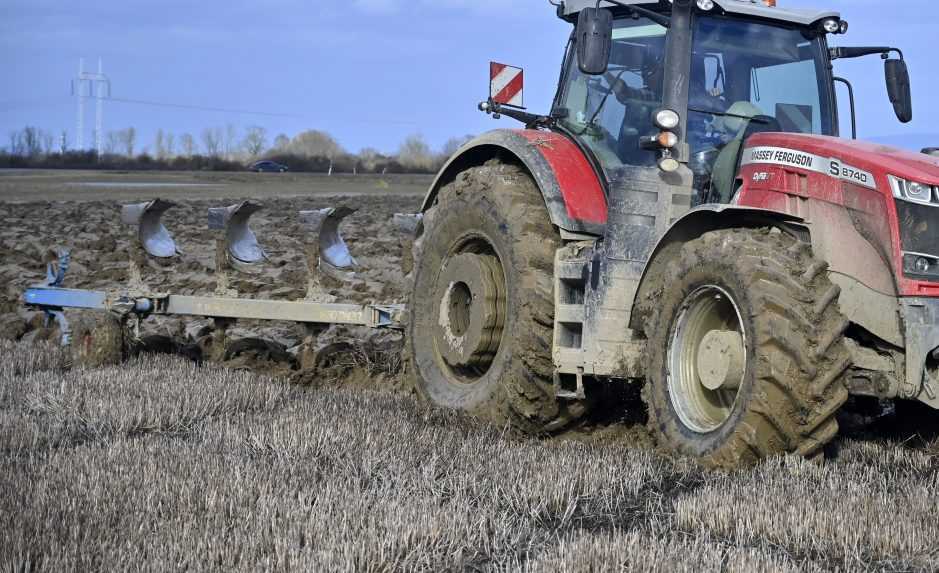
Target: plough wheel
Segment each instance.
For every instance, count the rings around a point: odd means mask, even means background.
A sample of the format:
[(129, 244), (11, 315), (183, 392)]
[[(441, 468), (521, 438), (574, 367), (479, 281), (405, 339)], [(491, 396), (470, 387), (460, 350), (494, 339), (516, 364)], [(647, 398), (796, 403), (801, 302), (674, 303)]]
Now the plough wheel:
[(531, 178), (517, 166), (492, 161), (464, 172), (441, 190), (437, 204), (425, 214), (423, 235), (415, 243), (415, 269), (406, 350), (418, 393), (438, 405), (465, 411), (500, 425), (509, 424), (527, 432), (536, 433), (562, 428), (581, 416), (587, 407), (580, 403), (560, 403), (554, 396), (552, 380), (553, 286), (553, 259), (561, 239), (551, 223), (540, 193)]

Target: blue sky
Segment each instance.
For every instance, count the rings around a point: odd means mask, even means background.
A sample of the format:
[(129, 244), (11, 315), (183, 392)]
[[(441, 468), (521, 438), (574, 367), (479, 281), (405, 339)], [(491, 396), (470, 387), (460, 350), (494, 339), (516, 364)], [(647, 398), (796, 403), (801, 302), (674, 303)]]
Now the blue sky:
[[(62, 0), (0, 0), (0, 146), (6, 145), (7, 132), (29, 124), (74, 138), (76, 106), (69, 89), (81, 56), (91, 69), (101, 57), (117, 98), (263, 112), (267, 115), (184, 109), (112, 102), (105, 105), (105, 129), (138, 128), (141, 147), (151, 144), (156, 129), (197, 135), (204, 127), (261, 125), (273, 136), (313, 128), (329, 131), (351, 152), (368, 146), (391, 152), (410, 133), (422, 133), (435, 148), (451, 137), (514, 124), (509, 120), (495, 122), (474, 109), (486, 96), (489, 59), (526, 67), (526, 104), (535, 112), (549, 109), (569, 26), (557, 19), (547, 0), (201, 0), (93, 0), (85, 3)], [(936, 0), (778, 0), (785, 6), (818, 6), (840, 10), (852, 26), (849, 35), (835, 39), (841, 45), (897, 45), (905, 50), (913, 77), (915, 119), (906, 127), (896, 122), (886, 98), (882, 64), (876, 57), (835, 63), (837, 72), (853, 81), (857, 89), (861, 137), (918, 146), (938, 143), (939, 119), (932, 95), (939, 92), (939, 67), (932, 61), (939, 4)], [(90, 142), (94, 106), (88, 105), (86, 123)]]

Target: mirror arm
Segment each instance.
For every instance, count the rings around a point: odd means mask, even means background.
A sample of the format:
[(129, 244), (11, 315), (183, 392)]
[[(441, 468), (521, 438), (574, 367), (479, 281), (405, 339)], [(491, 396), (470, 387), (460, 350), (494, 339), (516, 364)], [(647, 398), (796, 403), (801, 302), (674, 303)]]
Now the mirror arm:
[(491, 116), (495, 119), (499, 119), (502, 115), (516, 120), (524, 124), (528, 128), (541, 127), (551, 127), (555, 125), (556, 121), (553, 117), (534, 114), (513, 108), (504, 106), (491, 100), (479, 104), (478, 109)]
[[(667, 16), (651, 10), (637, 6), (623, 3), (617, 0), (602, 0), (602, 1), (626, 8), (636, 15), (643, 16), (656, 23), (666, 28), (670, 28), (671, 24), (671, 19)], [(597, 4), (597, 8), (600, 8), (601, 0), (598, 0)]]
[(829, 49), (830, 60), (858, 58), (870, 55), (880, 54), (885, 60), (891, 52), (896, 52), (899, 56), (900, 60), (904, 60), (903, 52), (900, 49), (891, 47), (834, 47)]

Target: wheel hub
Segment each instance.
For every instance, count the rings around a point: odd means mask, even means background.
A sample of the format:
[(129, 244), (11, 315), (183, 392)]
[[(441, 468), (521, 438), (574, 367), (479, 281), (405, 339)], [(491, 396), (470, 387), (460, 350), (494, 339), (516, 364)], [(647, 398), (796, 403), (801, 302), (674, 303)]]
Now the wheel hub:
[(741, 314), (735, 302), (726, 290), (713, 284), (699, 288), (686, 297), (675, 321), (668, 351), (668, 392), (675, 411), (682, 422), (688, 429), (701, 434), (716, 431), (732, 416), (747, 365), (746, 335)]
[(705, 334), (701, 341), (698, 351), (697, 362), (698, 374), (704, 387), (713, 391), (723, 388), (730, 389), (739, 388), (745, 365), (745, 354), (740, 333), (733, 331), (711, 330)]
[(500, 346), (505, 319), (505, 280), (498, 258), (489, 254), (461, 253), (447, 259), (438, 279), (436, 297), (439, 302), (438, 318), (435, 333), (435, 341), (439, 354), (451, 368), (485, 370), (490, 366)]

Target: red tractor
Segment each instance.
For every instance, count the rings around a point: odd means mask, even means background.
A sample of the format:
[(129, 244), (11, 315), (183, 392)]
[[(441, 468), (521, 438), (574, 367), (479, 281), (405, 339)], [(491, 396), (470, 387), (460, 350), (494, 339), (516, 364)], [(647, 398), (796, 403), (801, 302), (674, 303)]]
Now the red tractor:
[(910, 399), (939, 408), (939, 229), (939, 158), (839, 137), (838, 107), (832, 61), (875, 54), (884, 58), (889, 96), (900, 122), (912, 119), (909, 74), (898, 49), (829, 47), (829, 38), (847, 32), (848, 25), (836, 12), (783, 9), (772, 0), (567, 0), (557, 4), (558, 16), (574, 25), (551, 113), (535, 116), (495, 96), (481, 110), (522, 120), (526, 129), (492, 131), (468, 143), (442, 169), (424, 203), (407, 329), (407, 350), (419, 390), (433, 402), (538, 433), (565, 427), (595, 405), (600, 384), (642, 384), (650, 429), (662, 446), (713, 465), (736, 466), (777, 454), (818, 455), (839, 430), (836, 415), (852, 394), (877, 400)]
[[(829, 47), (828, 40), (849, 28), (836, 12), (782, 9), (772, 0), (570, 0), (557, 4), (558, 16), (574, 25), (552, 110), (543, 116), (521, 110), (520, 69), (493, 64), (491, 97), (480, 109), (525, 122), (525, 129), (492, 131), (468, 143), (442, 169), (424, 202), (422, 217), (395, 216), (404, 233), (416, 232), (410, 306), (337, 304), (320, 284), (321, 273), (342, 281), (353, 275), (356, 264), (338, 230), (349, 209), (302, 211), (308, 273), (307, 297), (298, 301), (240, 299), (228, 275), (267, 259), (247, 221), (261, 206), (248, 202), (209, 210), (208, 222), (216, 237), (216, 290), (213, 296), (176, 295), (147, 288), (142, 257), (179, 258), (179, 251), (160, 218), (173, 204), (158, 200), (122, 208), (123, 221), (138, 228), (129, 253), (129, 284), (124, 290), (100, 292), (62, 288), (69, 254), (50, 267), (46, 282), (26, 290), (24, 302), (58, 321), (64, 345), (74, 339), (79, 359), (101, 364), (124, 356), (125, 323), (154, 315), (210, 317), (216, 322), (211, 348), (223, 349), (228, 325), (239, 319), (291, 321), (308, 325), (311, 339), (324, 323), (406, 329), (407, 360), (419, 391), (431, 401), (538, 434), (565, 428), (605, 401), (610, 386), (642, 388), (650, 429), (662, 446), (716, 466), (733, 467), (785, 452), (817, 457), (839, 431), (837, 415), (851, 395), (858, 404), (878, 406), (905, 398), (939, 408), (939, 162), (932, 149), (919, 154), (840, 138), (835, 83), (832, 64), (835, 59), (882, 55), (890, 99), (900, 122), (912, 119), (909, 76), (901, 51), (887, 47)], [(69, 327), (65, 309), (106, 311), (106, 327)]]

